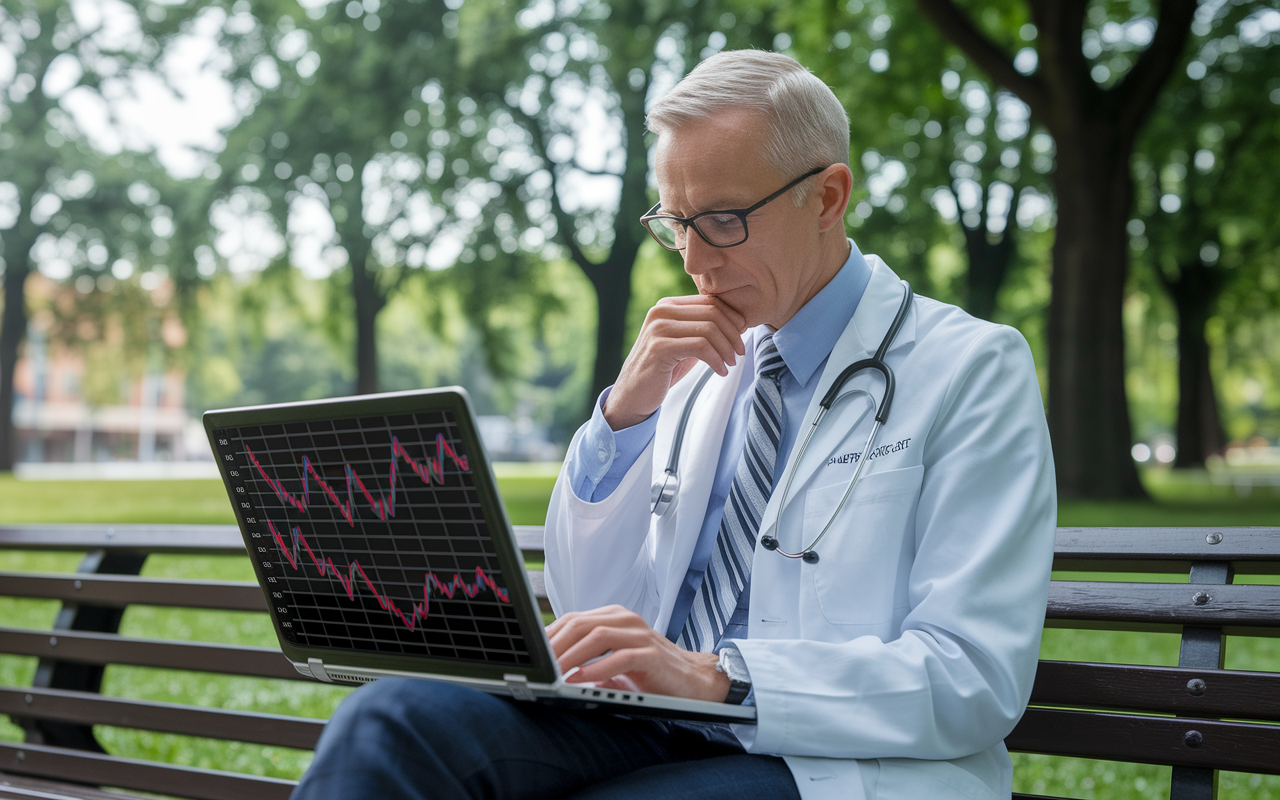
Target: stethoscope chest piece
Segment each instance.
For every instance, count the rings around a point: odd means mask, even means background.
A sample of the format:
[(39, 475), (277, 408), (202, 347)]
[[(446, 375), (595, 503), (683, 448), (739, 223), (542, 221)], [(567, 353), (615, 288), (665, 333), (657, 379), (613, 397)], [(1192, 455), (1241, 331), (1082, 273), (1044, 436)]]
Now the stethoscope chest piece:
[[(760, 538), (759, 542), (764, 549), (772, 551), (777, 551), (779, 547), (779, 543), (777, 539), (771, 536), (765, 535)], [(807, 563), (813, 564), (819, 562), (819, 554), (815, 551), (810, 549), (803, 552), (800, 557)]]
[(653, 484), (651, 494), (651, 513), (661, 518), (672, 506), (678, 493), (679, 479), (677, 474), (671, 471), (667, 471), (659, 482)]

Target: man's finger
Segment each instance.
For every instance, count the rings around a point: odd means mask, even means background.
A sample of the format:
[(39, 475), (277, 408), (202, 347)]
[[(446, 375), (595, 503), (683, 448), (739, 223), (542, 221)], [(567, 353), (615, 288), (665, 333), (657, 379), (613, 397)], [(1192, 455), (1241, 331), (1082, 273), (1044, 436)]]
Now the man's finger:
[[(632, 628), (640, 630), (651, 630), (641, 617), (620, 606), (609, 606), (584, 612), (572, 612), (556, 620), (547, 630), (554, 652), (557, 657), (601, 626), (616, 628)], [(593, 655), (604, 652), (603, 649)]]
[[(599, 626), (557, 655), (562, 670), (567, 671), (575, 667), (581, 667), (587, 662), (602, 656), (601, 661), (606, 661), (614, 656), (606, 654), (611, 651), (615, 654), (622, 650), (646, 646), (652, 643), (652, 638), (648, 631), (631, 628), (618, 628)], [(597, 662), (593, 662), (590, 666), (594, 667)]]
[(583, 666), (567, 682), (571, 683), (592, 682), (604, 682), (620, 675), (653, 672), (662, 668), (664, 661), (661, 651), (654, 647), (643, 646), (613, 651), (601, 658)]
[(732, 342), (734, 351), (743, 354), (742, 334), (745, 330), (745, 318), (722, 301), (711, 299), (707, 302), (694, 304), (680, 303), (669, 304), (665, 302), (653, 307), (646, 318), (645, 328), (660, 334), (672, 323), (709, 323), (714, 325), (727, 341)]
[(724, 313), (733, 324), (736, 330), (740, 333), (745, 331), (747, 327), (746, 316), (734, 308), (717, 296), (709, 295), (719, 309)]

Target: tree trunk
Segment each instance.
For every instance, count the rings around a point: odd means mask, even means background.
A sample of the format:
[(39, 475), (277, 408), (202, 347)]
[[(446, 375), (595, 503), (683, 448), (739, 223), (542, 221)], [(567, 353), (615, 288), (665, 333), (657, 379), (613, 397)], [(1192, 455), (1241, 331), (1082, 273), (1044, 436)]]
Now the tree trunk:
[(1203, 263), (1182, 266), (1178, 279), (1168, 279), (1164, 282), (1178, 312), (1179, 398), (1176, 428), (1177, 454), (1174, 466), (1180, 468), (1202, 468), (1208, 456), (1220, 453), (1225, 448), (1226, 436), (1221, 424), (1210, 366), (1210, 350), (1205, 337), (1205, 328), (1222, 287), (1221, 275)]
[(594, 403), (604, 389), (613, 384), (619, 375), (624, 358), (623, 352), (626, 330), (626, 315), (631, 294), (632, 263), (614, 264), (607, 262), (590, 271), (589, 277), (596, 291), (598, 306), (596, 340), (596, 355), (593, 372), (590, 403)]
[(1146, 496), (1130, 453), (1132, 434), (1125, 390), (1125, 360), (1122, 309), (1128, 264), (1127, 220), (1132, 196), (1132, 183), (1127, 166), (1132, 146), (1124, 146), (1104, 119), (1082, 128), (1080, 136), (1059, 138), (1056, 190), (1057, 220), (1053, 250), (1052, 293), (1048, 318), (1049, 368), (1048, 421), (1054, 446), (1059, 496), (1065, 499), (1102, 499), (1141, 498)]
[(356, 379), (354, 390), (356, 394), (371, 394), (379, 391), (379, 372), (376, 322), (378, 314), (386, 306), (388, 292), (379, 286), (377, 265), (371, 262), (372, 243), (366, 233), (363, 211), (363, 174), (368, 158), (358, 157), (353, 162), (354, 179), (345, 185), (339, 202), (345, 212), (342, 222), (336, 224), (339, 240), (347, 253), (351, 280), (350, 289), (355, 308), (355, 339), (354, 360)]
[[(561, 210), (560, 237), (568, 243), (573, 259), (592, 284), (597, 296), (596, 350), (590, 395), (584, 409), (587, 418), (591, 415), (594, 403), (604, 389), (613, 384), (621, 370), (626, 342), (626, 319), (631, 293), (631, 279), (640, 245), (648, 236), (637, 220), (647, 209), (648, 147), (645, 141), (645, 100), (648, 93), (652, 61), (645, 62), (646, 77), (640, 86), (630, 85), (629, 72), (637, 63), (615, 58), (605, 65), (618, 95), (618, 105), (622, 117), (624, 157), (618, 209), (612, 224), (613, 241), (607, 256), (598, 263), (592, 263), (573, 241), (574, 230)], [(647, 29), (643, 3), (614, 5), (609, 24), (626, 31)]]
[(1122, 307), (1128, 264), (1127, 222), (1133, 193), (1129, 164), (1136, 136), (1186, 44), (1196, 0), (1161, 0), (1156, 30), (1150, 46), (1116, 84), (1106, 89), (1095, 82), (1081, 46), (1088, 0), (1027, 0), (1037, 30), (1038, 68), (1031, 76), (1016, 71), (1009, 53), (993, 42), (953, 0), (916, 0), (922, 11), (998, 84), (1017, 94), (1052, 133), (1058, 150), (1055, 183), (1057, 212), (1048, 331), (1049, 357), (1049, 425), (1054, 451), (1059, 496), (1065, 499), (1145, 498), (1131, 455), (1131, 429), (1124, 383), (1125, 365)]
[(1016, 223), (1011, 212), (1008, 224), (1000, 239), (994, 243), (989, 240), (985, 226), (978, 229), (963, 228), (969, 265), (966, 276), (967, 284), (967, 311), (974, 316), (990, 320), (996, 310), (998, 295), (1009, 269), (1015, 249), (1014, 235), (1010, 229)]
[(0, 468), (0, 472), (12, 470), (17, 456), (17, 446), (13, 415), (15, 399), (15, 375), (20, 346), (25, 337), (27, 322), (24, 286), (28, 272), (26, 255), (16, 255), (7, 259), (4, 275), (4, 303), (3, 320), (0, 324), (0, 411)]
[(18, 454), (13, 414), (15, 399), (16, 366), (21, 345), (25, 338), (28, 324), (28, 316), (25, 298), (25, 282), (31, 269), (30, 252), (38, 232), (25, 213), (4, 239), (5, 266), (3, 282), (4, 290), (4, 303), (3, 318), (0, 322), (0, 412), (0, 472), (12, 470)]
[(376, 323), (378, 314), (385, 304), (386, 298), (379, 293), (376, 283), (376, 274), (367, 267), (367, 248), (356, 261), (356, 253), (350, 251), (352, 258), (352, 292), (355, 303), (356, 334), (355, 339), (355, 362), (357, 375), (355, 390), (356, 394), (371, 394), (379, 391)]

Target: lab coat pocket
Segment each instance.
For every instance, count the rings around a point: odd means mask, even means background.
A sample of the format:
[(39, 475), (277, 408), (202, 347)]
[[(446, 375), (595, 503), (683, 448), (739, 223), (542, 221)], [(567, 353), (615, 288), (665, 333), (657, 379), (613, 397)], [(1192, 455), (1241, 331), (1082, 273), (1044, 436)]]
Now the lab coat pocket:
[[(814, 591), (823, 616), (829, 623), (845, 625), (874, 625), (891, 620), (900, 595), (905, 603), (905, 586), (899, 586), (902, 561), (910, 558), (911, 537), (906, 536), (906, 526), (913, 517), (923, 474), (923, 465), (864, 475), (818, 548), (819, 563), (805, 566), (812, 578)], [(806, 492), (802, 534), (806, 543), (813, 541), (832, 517), (846, 488), (844, 481), (831, 485), (812, 489)]]

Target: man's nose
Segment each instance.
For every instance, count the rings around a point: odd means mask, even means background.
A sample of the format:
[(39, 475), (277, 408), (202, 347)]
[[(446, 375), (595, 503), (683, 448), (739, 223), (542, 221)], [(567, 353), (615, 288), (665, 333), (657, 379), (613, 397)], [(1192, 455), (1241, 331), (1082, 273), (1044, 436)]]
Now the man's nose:
[(692, 226), (687, 232), (685, 249), (683, 250), (685, 271), (692, 276), (702, 274), (719, 265), (723, 256), (722, 249), (710, 245)]

